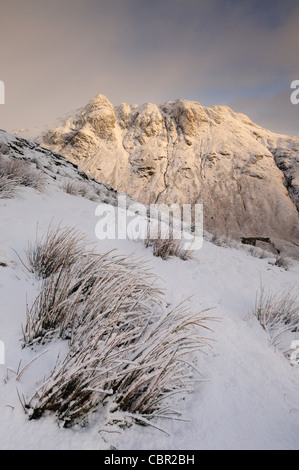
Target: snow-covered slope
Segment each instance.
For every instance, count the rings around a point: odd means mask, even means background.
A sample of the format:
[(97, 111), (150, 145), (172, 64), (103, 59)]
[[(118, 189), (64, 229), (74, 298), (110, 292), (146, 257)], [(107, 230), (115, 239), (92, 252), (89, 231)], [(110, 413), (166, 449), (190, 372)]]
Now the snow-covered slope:
[(90, 191), (90, 198), (94, 197), (96, 200), (109, 203), (115, 205), (117, 204), (117, 191), (113, 188), (106, 184), (101, 183), (97, 181), (92, 177), (79, 169), (77, 165), (72, 163), (63, 157), (62, 155), (44, 148), (35, 142), (18, 137), (0, 130), (0, 156), (13, 160), (16, 159), (29, 163), (35, 168), (42, 171), (48, 178), (48, 182), (54, 181), (57, 187), (61, 187), (61, 189), (69, 182), (81, 184), (87, 184)]
[[(85, 107), (65, 117), (57, 124), (46, 131), (29, 133), (46, 147), (60, 152), (89, 174), (144, 203), (204, 203), (205, 230), (234, 237), (271, 237), (281, 249), (285, 240), (298, 242), (299, 228), (299, 138), (275, 134), (256, 125), (247, 116), (236, 113), (226, 106), (207, 108), (196, 102), (178, 100), (159, 105), (148, 103), (141, 106), (124, 104), (114, 107), (105, 96), (99, 95)], [(23, 130), (23, 135), (29, 135)]]
[[(272, 264), (273, 259), (258, 259), (243, 250), (219, 247), (206, 240), (201, 250), (194, 253), (194, 259), (185, 262), (175, 258), (165, 261), (153, 257), (151, 250), (129, 240), (110, 240), (98, 241), (95, 237), (95, 211), (99, 201), (115, 204), (112, 190), (89, 179), (60, 156), (47, 151), (29, 142), (0, 132), (1, 151), (8, 158), (31, 161), (47, 176), (43, 193), (27, 188), (20, 189), (18, 198), (0, 200), (0, 339), (5, 345), (5, 365), (0, 365), (0, 449), (111, 449), (185, 449), (298, 449), (299, 417), (299, 367), (292, 367), (282, 351), (291, 344), (271, 345), (268, 336), (252, 313), (260, 283), (273, 292), (287, 291), (291, 286), (298, 284), (299, 266), (295, 262), (288, 272)], [(62, 340), (34, 348), (22, 348), (22, 327), (26, 320), (26, 304), (31, 303), (40, 289), (40, 284), (24, 267), (19, 257), (25, 259), (24, 251), (28, 248), (28, 244), (47, 231), (50, 224), (76, 228), (94, 243), (99, 254), (115, 249), (124, 256), (134, 253), (136, 257), (143, 257), (148, 263), (148, 268), (159, 277), (167, 302), (171, 305), (176, 305), (186, 299), (189, 307), (194, 311), (215, 308), (212, 314), (220, 320), (212, 323), (213, 332), (208, 335), (214, 340), (204, 354), (198, 354), (197, 367), (202, 374), (194, 392), (183, 401), (176, 401), (173, 405), (181, 410), (187, 422), (158, 420), (154, 424), (165, 429), (169, 435), (154, 428), (134, 425), (129, 428), (105, 427), (106, 415), (96, 413), (85, 427), (60, 428), (52, 412), (38, 420), (30, 422), (21, 404), (41, 382), (56, 362), (59, 354), (61, 359), (66, 352), (66, 345)], [(98, 199), (94, 201), (65, 193), (63, 181), (70, 178), (84, 179)], [(288, 340), (299, 340), (298, 332), (293, 334)]]

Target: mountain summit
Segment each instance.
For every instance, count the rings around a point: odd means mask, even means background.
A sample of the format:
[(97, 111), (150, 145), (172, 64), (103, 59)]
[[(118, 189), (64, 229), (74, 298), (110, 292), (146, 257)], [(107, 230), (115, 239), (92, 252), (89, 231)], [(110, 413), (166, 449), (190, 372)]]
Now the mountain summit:
[(282, 241), (297, 242), (299, 234), (299, 138), (276, 134), (260, 127), (243, 114), (236, 113), (226, 106), (205, 107), (196, 102), (181, 99), (158, 105), (146, 103), (140, 106), (124, 104), (114, 107), (104, 95), (98, 95), (83, 108), (67, 116), (51, 129), (31, 137), (46, 147), (62, 154), (99, 181), (106, 183), (144, 203), (189, 204), (204, 203), (205, 230), (235, 238), (264, 236), (274, 238), (276, 243)]

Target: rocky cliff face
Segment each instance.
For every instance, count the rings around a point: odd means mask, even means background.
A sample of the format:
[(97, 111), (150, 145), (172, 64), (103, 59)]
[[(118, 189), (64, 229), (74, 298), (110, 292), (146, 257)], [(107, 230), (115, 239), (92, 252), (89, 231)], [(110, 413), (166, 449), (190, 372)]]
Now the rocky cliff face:
[(256, 125), (247, 116), (235, 113), (226, 106), (207, 108), (196, 102), (178, 100), (159, 105), (148, 103), (141, 106), (124, 104), (114, 107), (105, 96), (99, 95), (86, 106), (66, 119), (58, 126), (38, 136), (37, 140), (45, 146), (62, 154), (98, 180), (108, 184), (144, 203), (192, 203), (204, 203), (205, 230), (238, 238), (249, 236), (265, 236), (280, 240), (290, 240), (296, 243), (299, 238), (298, 212), (299, 208), (299, 139), (275, 134)]

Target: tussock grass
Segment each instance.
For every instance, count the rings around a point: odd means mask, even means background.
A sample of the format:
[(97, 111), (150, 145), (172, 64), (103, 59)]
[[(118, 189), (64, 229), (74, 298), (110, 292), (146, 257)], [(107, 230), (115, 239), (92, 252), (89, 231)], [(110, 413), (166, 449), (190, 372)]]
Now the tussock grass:
[(221, 247), (229, 247), (230, 240), (227, 238), (229, 237), (219, 236), (215, 234), (214, 234), (211, 239), (210, 241), (215, 245)]
[(274, 293), (268, 292), (267, 292), (263, 285), (257, 295), (254, 313), (264, 329), (268, 332), (272, 343), (275, 343), (278, 338), (284, 333), (288, 331), (299, 331), (299, 302), (298, 297), (299, 293), (295, 287), (290, 287), (287, 291)]
[(0, 199), (11, 199), (17, 196), (17, 190), (19, 185), (19, 181), (16, 179), (9, 178), (8, 176), (2, 175), (0, 173)]
[(227, 248), (231, 248), (244, 251), (252, 256), (252, 257), (262, 259), (272, 258), (274, 257), (273, 253), (267, 251), (262, 248), (241, 243), (227, 236), (212, 235), (214, 236), (208, 238), (208, 240), (215, 245), (219, 247)]
[(192, 259), (192, 251), (185, 248), (185, 240), (177, 235), (176, 237), (171, 228), (163, 233), (162, 233), (161, 229), (156, 231), (158, 233), (153, 236), (148, 229), (147, 235), (143, 241), (146, 248), (151, 247), (153, 251), (153, 255), (161, 258), (164, 260), (166, 260), (173, 257), (177, 257), (185, 261), (191, 259)]
[(26, 252), (27, 257), (29, 264), (29, 271), (36, 274), (38, 278), (45, 279), (59, 271), (62, 266), (66, 265), (70, 266), (75, 263), (79, 256), (84, 254), (87, 243), (86, 238), (73, 228), (50, 227), (47, 232), (40, 239), (36, 239), (35, 243), (30, 243)]
[[(81, 238), (78, 234), (71, 239), (69, 248), (65, 229), (48, 231), (38, 249), (38, 259), (47, 260), (40, 264), (31, 263), (42, 278), (42, 289), (32, 306), (27, 308), (27, 321), (24, 331), (24, 343), (29, 346), (38, 341), (45, 341), (56, 335), (69, 341), (69, 351), (64, 360), (54, 368), (27, 405), (31, 419), (39, 418), (45, 411), (54, 411), (66, 427), (85, 422), (90, 413), (109, 402), (111, 412), (120, 410), (138, 417), (144, 416), (148, 419), (157, 417), (177, 419), (180, 413), (171, 407), (171, 398), (175, 395), (190, 393), (194, 382), (195, 367), (192, 361), (195, 354), (208, 344), (203, 334), (210, 319), (206, 317), (206, 311), (194, 313), (182, 304), (172, 309), (166, 308), (156, 277), (149, 271), (141, 261), (133, 258), (114, 256), (110, 252), (99, 256), (91, 250), (82, 251)], [(60, 267), (55, 266), (47, 271), (43, 268), (49, 259), (50, 266), (53, 255), (47, 251), (51, 249), (56, 253), (56, 243), (62, 234), (64, 242), (59, 244), (62, 251), (67, 253)], [(76, 256), (72, 253), (71, 247), (75, 248)], [(43, 255), (42, 248), (48, 252)]]
[(286, 270), (287, 271), (292, 267), (292, 263), (293, 264), (291, 259), (284, 255), (279, 255), (276, 257), (275, 266), (280, 267)]
[(68, 194), (85, 198), (90, 200), (95, 201), (97, 200), (97, 196), (92, 189), (90, 185), (84, 182), (68, 180), (69, 181), (66, 181), (63, 187), (63, 190)]
[(97, 317), (105, 318), (114, 315), (114, 311), (127, 311), (131, 321), (138, 314), (139, 310), (144, 314), (148, 312), (152, 303), (161, 293), (147, 273), (136, 273), (129, 263), (125, 265), (122, 258), (112, 257), (108, 254), (102, 255), (96, 255), (92, 253), (87, 253), (77, 257), (75, 262), (71, 256), (66, 257), (58, 269), (43, 281), (41, 290), (32, 307), (27, 309), (27, 321), (24, 330), (24, 343), (29, 344), (35, 341), (41, 341), (52, 336), (55, 332), (59, 332), (59, 336), (70, 339), (74, 336), (78, 325), (82, 322), (92, 326)]
[[(206, 320), (203, 315), (193, 314), (183, 309), (175, 309), (165, 315), (163, 319), (145, 323), (144, 319), (128, 323), (128, 317), (118, 314), (117, 318), (109, 317), (99, 322), (92, 329), (88, 329), (87, 337), (84, 326), (77, 334), (69, 353), (60, 367), (54, 370), (32, 399), (30, 405), (32, 419), (40, 417), (46, 410), (55, 411), (59, 419), (64, 421), (65, 426), (70, 426), (85, 419), (88, 412), (110, 400), (114, 411), (120, 410), (151, 418), (157, 417), (176, 418), (181, 414), (172, 409), (168, 401), (173, 395), (190, 393), (194, 382), (192, 366), (188, 360), (190, 354), (202, 349), (207, 342), (197, 331), (205, 326)], [(118, 321), (127, 326), (121, 329)]]

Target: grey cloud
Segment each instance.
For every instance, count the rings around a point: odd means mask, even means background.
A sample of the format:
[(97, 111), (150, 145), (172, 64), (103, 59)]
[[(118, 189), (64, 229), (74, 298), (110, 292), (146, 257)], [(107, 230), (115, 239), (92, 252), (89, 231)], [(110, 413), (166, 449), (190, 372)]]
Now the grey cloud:
[[(272, 0), (271, 5), (276, 18), (281, 18), (272, 26), (268, 24), (267, 11), (262, 11), (259, 5), (259, 16), (251, 5), (262, 3), (253, 1), (217, 0), (137, 0), (54, 0), (50, 2), (43, 0), (10, 0), (3, 8), (2, 15), (4, 19), (0, 32), (1, 50), (1, 80), (5, 81), (7, 92), (6, 105), (0, 108), (0, 126), (9, 129), (45, 122), (72, 109), (82, 106), (96, 94), (103, 93), (115, 104), (125, 101), (139, 103), (150, 101), (158, 103), (171, 99), (184, 98), (207, 102), (213, 94), (223, 103), (228, 102), (232, 96), (237, 99), (269, 87), (274, 89), (299, 77), (297, 48), (299, 24), (299, 8), (295, 8), (293, 0), (286, 0), (283, 16), (280, 3)], [(286, 5), (292, 5), (291, 15), (287, 10)], [(265, 101), (265, 107), (271, 104)]]

